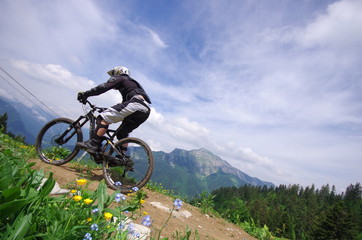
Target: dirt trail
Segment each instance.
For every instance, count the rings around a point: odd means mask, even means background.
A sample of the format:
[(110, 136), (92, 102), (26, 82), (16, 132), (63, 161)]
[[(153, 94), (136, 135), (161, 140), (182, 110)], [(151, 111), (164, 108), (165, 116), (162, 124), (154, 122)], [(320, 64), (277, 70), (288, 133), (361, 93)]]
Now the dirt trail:
[[(182, 210), (172, 217), (162, 232), (162, 237), (171, 237), (176, 231), (185, 232), (186, 226), (194, 232), (197, 231), (201, 239), (220, 240), (229, 240), (233, 239), (248, 240), (256, 240), (256, 238), (252, 237), (237, 226), (227, 222), (223, 219), (209, 216), (201, 213), (199, 209), (188, 204), (184, 203)], [(147, 195), (146, 201), (143, 205), (142, 212), (145, 211), (150, 215), (153, 221), (153, 226), (159, 230), (164, 223), (170, 214), (165, 211), (161, 208), (172, 208), (173, 204), (173, 199), (160, 193), (153, 192), (145, 188), (143, 189)], [(55, 166), (47, 164), (37, 159), (31, 160), (37, 164), (33, 167), (36, 169), (42, 169), (46, 172), (50, 171), (54, 173), (54, 178), (61, 188), (66, 188), (68, 183), (72, 182), (82, 177), (78, 171), (74, 168), (72, 168), (73, 164), (69, 163), (61, 166)], [(88, 189), (92, 190), (97, 189), (99, 182), (102, 178), (102, 170), (93, 170), (91, 176), (88, 180), (92, 181), (91, 182)], [(108, 191), (111, 195), (113, 191), (109, 188)], [(152, 227), (150, 231), (154, 231)]]

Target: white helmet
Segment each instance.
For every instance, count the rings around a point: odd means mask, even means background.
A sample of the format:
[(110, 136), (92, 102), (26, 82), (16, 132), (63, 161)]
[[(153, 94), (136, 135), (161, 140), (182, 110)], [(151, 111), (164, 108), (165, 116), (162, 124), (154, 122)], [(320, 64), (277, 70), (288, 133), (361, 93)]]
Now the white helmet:
[(107, 73), (111, 76), (118, 76), (124, 74), (128, 75), (129, 77), (130, 75), (130, 71), (128, 70), (129, 69), (123, 66), (118, 66), (114, 67), (111, 71), (110, 69)]

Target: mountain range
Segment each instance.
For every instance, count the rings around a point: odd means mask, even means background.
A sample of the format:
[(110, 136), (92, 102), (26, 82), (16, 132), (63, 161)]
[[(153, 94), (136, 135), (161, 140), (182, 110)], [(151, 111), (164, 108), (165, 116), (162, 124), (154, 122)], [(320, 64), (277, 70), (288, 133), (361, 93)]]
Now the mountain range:
[[(176, 194), (190, 198), (194, 197), (204, 191), (210, 192), (215, 189), (222, 187), (238, 186), (247, 184), (257, 186), (273, 186), (272, 182), (266, 182), (254, 177), (252, 177), (240, 170), (232, 166), (226, 161), (222, 159), (208, 150), (203, 148), (190, 151), (176, 148), (172, 152), (168, 153), (161, 151), (157, 151), (153, 152), (155, 161), (155, 166), (151, 181), (157, 183), (161, 183), (165, 189), (173, 190)], [(7, 130), (16, 135), (25, 136), (25, 142), (29, 144), (35, 144), (36, 135), (45, 123), (35, 117), (34, 111), (40, 111), (40, 109), (30, 108), (19, 102), (13, 102), (0, 97), (0, 115), (8, 113)]]
[(8, 100), (0, 97), (0, 115), (7, 113), (8, 118), (7, 123), (7, 130), (15, 135), (24, 136), (25, 138), (25, 142), (29, 144), (35, 144), (35, 140), (40, 128), (46, 123), (36, 118), (34, 112), (37, 109), (27, 107), (23, 104), (18, 102)]
[(232, 166), (227, 162), (206, 149), (202, 148), (201, 149), (186, 151), (188, 150), (176, 149), (169, 153), (161, 152), (163, 151), (154, 152), (155, 166), (151, 181), (162, 183), (165, 189), (170, 189), (177, 193), (191, 198), (199, 194), (204, 191), (210, 192), (221, 187), (239, 186), (247, 184), (257, 186), (273, 186), (273, 183), (263, 181), (257, 178), (251, 176)]

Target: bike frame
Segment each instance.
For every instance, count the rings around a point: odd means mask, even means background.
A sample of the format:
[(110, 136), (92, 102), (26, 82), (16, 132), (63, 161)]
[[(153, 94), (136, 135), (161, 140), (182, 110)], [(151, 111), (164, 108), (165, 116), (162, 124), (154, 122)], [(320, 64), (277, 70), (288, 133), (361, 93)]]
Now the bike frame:
[[(84, 114), (86, 115), (81, 115), (78, 119), (71, 124), (72, 126), (67, 129), (60, 137), (55, 140), (58, 144), (64, 144), (76, 134), (76, 132), (71, 133), (65, 140), (64, 137), (74, 128), (78, 128), (82, 129), (83, 126), (89, 121), (90, 121), (89, 137), (92, 138), (95, 132), (96, 116), (93, 114), (96, 112), (101, 112), (105, 110), (105, 108), (96, 107), (96, 106), (92, 104), (87, 100), (86, 103), (88, 103), (91, 108), (88, 113)], [(101, 152), (104, 153), (108, 147), (109, 144), (115, 152), (116, 151), (118, 154), (123, 155), (122, 153), (117, 150), (113, 142), (113, 140), (116, 136), (120, 129), (118, 127), (117, 130), (109, 129), (108, 128), (104, 137), (107, 143), (103, 145)]]

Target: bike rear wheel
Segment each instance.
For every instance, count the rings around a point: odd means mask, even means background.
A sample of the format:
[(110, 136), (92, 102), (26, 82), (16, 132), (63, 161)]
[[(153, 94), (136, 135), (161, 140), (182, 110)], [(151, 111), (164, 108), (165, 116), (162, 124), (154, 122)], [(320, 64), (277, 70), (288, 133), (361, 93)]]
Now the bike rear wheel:
[(70, 119), (66, 118), (57, 118), (47, 123), (40, 131), (37, 137), (36, 142), (36, 149), (40, 159), (45, 162), (54, 165), (61, 165), (66, 163), (70, 161), (77, 155), (80, 150), (80, 148), (76, 146), (76, 143), (83, 141), (83, 137), (82, 132), (80, 127), (71, 125), (74, 121)]
[[(143, 141), (141, 139), (129, 137), (122, 139), (115, 143), (116, 151), (112, 149), (107, 153), (108, 157), (103, 159), (103, 174), (106, 182), (109, 187), (115, 190), (119, 190), (123, 193), (130, 193), (142, 188), (150, 179), (154, 168), (154, 161), (152, 152), (149, 146)], [(112, 158), (118, 158), (124, 161), (122, 163), (115, 166), (111, 159)], [(126, 146), (127, 146), (127, 150), (120, 150)]]

